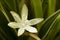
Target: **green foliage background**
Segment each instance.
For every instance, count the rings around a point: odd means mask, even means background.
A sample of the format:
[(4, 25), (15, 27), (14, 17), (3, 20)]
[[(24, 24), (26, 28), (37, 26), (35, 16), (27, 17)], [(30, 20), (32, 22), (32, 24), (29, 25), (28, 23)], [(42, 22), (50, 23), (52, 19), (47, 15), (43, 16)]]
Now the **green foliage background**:
[(28, 19), (37, 18), (44, 18), (44, 21), (34, 26), (38, 29), (38, 34), (36, 35), (40, 38), (42, 39), (40, 40), (60, 40), (60, 12), (59, 8), (60, 10), (60, 5), (59, 4), (60, 0), (0, 0), (0, 40), (35, 40), (29, 36), (23, 35), (19, 37), (17, 37), (17, 32), (16, 34), (17, 29), (13, 29), (9, 27), (8, 26), (7, 24), (12, 21), (14, 21), (14, 20), (11, 14), (10, 15), (10, 11), (14, 11), (18, 13), (20, 15), (21, 14), (21, 10), (24, 3), (27, 5), (29, 13), (28, 16), (29, 14)]

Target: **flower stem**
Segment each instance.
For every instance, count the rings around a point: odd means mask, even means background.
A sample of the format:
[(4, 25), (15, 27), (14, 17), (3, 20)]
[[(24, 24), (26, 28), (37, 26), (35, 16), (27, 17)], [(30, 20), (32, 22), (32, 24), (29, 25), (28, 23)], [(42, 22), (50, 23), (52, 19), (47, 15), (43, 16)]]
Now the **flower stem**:
[(41, 40), (37, 35), (33, 34), (30, 33), (29, 35), (35, 39), (37, 40)]

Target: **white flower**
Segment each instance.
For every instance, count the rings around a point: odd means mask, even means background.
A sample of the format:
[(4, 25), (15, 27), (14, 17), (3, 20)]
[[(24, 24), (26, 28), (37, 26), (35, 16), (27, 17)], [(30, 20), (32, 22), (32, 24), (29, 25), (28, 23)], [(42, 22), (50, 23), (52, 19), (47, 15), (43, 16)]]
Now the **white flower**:
[(14, 18), (16, 22), (12, 22), (8, 23), (8, 27), (9, 26), (12, 28), (19, 28), (18, 31), (18, 36), (22, 35), (24, 32), (26, 30), (32, 33), (37, 33), (37, 29), (31, 26), (32, 25), (34, 25), (42, 21), (44, 19), (42, 18), (38, 18), (30, 20), (27, 20), (28, 12), (28, 10), (25, 4), (24, 4), (22, 9), (21, 18), (19, 16), (16, 12), (12, 11), (10, 11), (10, 12)]

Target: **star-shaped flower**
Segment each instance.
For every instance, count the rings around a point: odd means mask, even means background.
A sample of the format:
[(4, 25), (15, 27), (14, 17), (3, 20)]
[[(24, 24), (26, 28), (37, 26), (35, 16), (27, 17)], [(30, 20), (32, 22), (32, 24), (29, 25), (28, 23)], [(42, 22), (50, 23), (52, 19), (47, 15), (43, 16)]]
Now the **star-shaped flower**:
[(28, 10), (25, 4), (24, 3), (21, 14), (21, 19), (19, 16), (16, 12), (12, 11), (10, 11), (10, 12), (15, 20), (15, 22), (12, 22), (8, 23), (8, 27), (9, 26), (12, 28), (19, 28), (18, 31), (18, 36), (22, 35), (24, 32), (26, 30), (32, 33), (37, 33), (37, 29), (31, 26), (32, 25), (34, 25), (44, 20), (42, 19), (44, 18), (39, 18), (28, 20), (27, 18), (28, 14)]

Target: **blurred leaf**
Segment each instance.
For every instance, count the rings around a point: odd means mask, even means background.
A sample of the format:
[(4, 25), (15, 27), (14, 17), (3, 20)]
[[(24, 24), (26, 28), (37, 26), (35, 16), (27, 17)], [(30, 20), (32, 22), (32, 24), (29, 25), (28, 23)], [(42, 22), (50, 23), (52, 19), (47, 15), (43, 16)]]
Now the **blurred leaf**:
[(56, 0), (56, 10), (60, 9), (60, 4), (59, 6), (60, 0)]
[(0, 39), (5, 40), (6, 39), (7, 40), (6, 37), (5, 33), (4, 32), (1, 27), (0, 25)]
[(42, 8), (44, 16), (43, 16), (45, 20), (47, 18), (48, 12), (48, 0), (43, 0), (42, 4)]
[(46, 16), (49, 16), (55, 12), (56, 4), (56, 0), (48, 0), (48, 15)]
[(57, 16), (57, 17), (51, 25), (47, 32), (47, 36), (46, 34), (45, 37), (41, 40), (54, 40), (56, 35), (60, 30), (60, 15)]
[(56, 38), (55, 36), (55, 40), (60, 40), (60, 32), (59, 34)]
[[(48, 4), (48, 0), (43, 0), (42, 3), (43, 14), (48, 8), (47, 9)], [(44, 13), (44, 15), (45, 15), (45, 14)]]
[(44, 35), (45, 35), (47, 31), (50, 27), (52, 23), (60, 13), (60, 10), (57, 11), (45, 20), (42, 24), (41, 29), (40, 29), (38, 34), (41, 39)]
[[(8, 27), (8, 22), (10, 22), (10, 20), (6, 12), (5, 13), (6, 9), (5, 11), (4, 8), (1, 3), (0, 1), (0, 27), (1, 25), (0, 29), (3, 29), (1, 30), (0, 30), (3, 38), (3, 40), (10, 40), (17, 39), (17, 37), (15, 32), (16, 31)], [(8, 10), (8, 12), (9, 12), (9, 11)], [(2, 12), (2, 13), (1, 14), (1, 12)], [(7, 19), (7, 20), (6, 21), (6, 19)], [(2, 32), (2, 30), (3, 30), (3, 31)], [(12, 35), (13, 35), (13, 36), (12, 37)], [(1, 37), (1, 36), (0, 35), (0, 37)]]
[(6, 18), (9, 23), (10, 21), (10, 20), (7, 15), (4, 9), (3, 8), (2, 4), (0, 2), (0, 10), (4, 15)]
[(40, 17), (38, 18), (43, 17), (42, 7), (42, 3), (41, 0), (30, 0), (31, 2), (32, 9), (34, 10), (35, 16), (36, 17)]
[[(10, 10), (13, 10), (10, 4), (8, 4), (10, 3), (5, 0), (0, 0), (0, 1), (4, 6), (4, 7)], [(9, 8), (7, 8), (7, 7), (8, 7)]]
[[(0, 12), (0, 30), (1, 32), (0, 33), (2, 33), (3, 38), (4, 38), (8, 40), (14, 40), (15, 39), (16, 40), (17, 38), (17, 36), (15, 32), (12, 28), (8, 27), (8, 22), (3, 14)], [(5, 36), (3, 36), (3, 35), (4, 35)]]
[[(38, 18), (42, 18), (44, 14), (43, 15), (42, 5), (42, 1), (40, 0), (30, 0), (31, 2), (31, 8), (33, 9), (34, 13), (34, 17)], [(41, 24), (39, 23), (37, 26), (38, 31), (39, 29)]]

